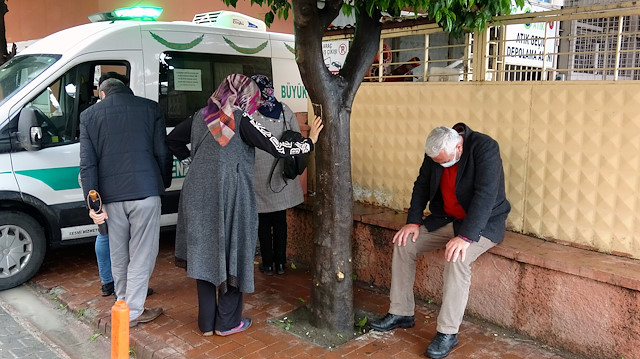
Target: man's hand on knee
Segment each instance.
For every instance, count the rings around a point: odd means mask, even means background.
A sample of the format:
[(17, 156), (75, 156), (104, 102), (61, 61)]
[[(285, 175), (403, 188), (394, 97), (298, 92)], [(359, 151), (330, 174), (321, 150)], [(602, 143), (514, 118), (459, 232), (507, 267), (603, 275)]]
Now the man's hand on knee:
[(447, 262), (456, 262), (459, 255), (461, 262), (464, 262), (466, 255), (466, 251), (470, 244), (470, 243), (461, 238), (457, 236), (447, 242), (445, 249), (445, 258)]
[(399, 246), (405, 246), (408, 239), (410, 239), (415, 243), (419, 234), (419, 230), (420, 226), (417, 224), (406, 224), (395, 234), (392, 242), (397, 244)]

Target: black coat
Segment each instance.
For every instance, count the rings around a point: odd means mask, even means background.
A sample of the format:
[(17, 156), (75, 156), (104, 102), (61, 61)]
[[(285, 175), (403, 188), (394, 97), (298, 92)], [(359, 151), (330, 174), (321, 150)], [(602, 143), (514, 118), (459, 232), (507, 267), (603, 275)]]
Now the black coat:
[[(487, 135), (473, 131), (463, 123), (458, 123), (453, 128), (463, 135), (464, 140), (462, 156), (459, 161), (455, 186), (457, 200), (466, 212), (466, 216), (462, 221), (447, 215), (444, 211), (440, 182), (443, 171), (443, 167), (425, 155), (418, 177), (414, 185), (407, 223), (424, 224), (429, 231), (435, 230), (453, 221), (455, 235), (459, 234), (474, 241), (478, 241), (481, 235), (496, 243), (502, 242), (505, 231), (505, 222), (511, 207), (505, 195), (505, 184), (503, 168), (498, 143)], [(423, 219), (423, 213), (428, 202), (431, 214)]]
[(128, 87), (114, 89), (107, 94), (104, 100), (83, 111), (80, 117), (80, 174), (85, 199), (90, 189), (97, 190), (105, 203), (142, 199), (151, 196), (162, 195), (171, 182), (172, 159), (165, 142), (166, 133), (164, 117), (158, 104), (151, 100), (135, 96)]

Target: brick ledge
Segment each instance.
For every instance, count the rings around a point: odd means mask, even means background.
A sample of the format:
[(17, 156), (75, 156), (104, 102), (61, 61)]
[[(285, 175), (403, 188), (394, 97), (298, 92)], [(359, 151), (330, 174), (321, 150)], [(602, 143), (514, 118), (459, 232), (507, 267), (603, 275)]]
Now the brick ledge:
[[(545, 268), (633, 290), (640, 291), (640, 261), (634, 259), (621, 257), (574, 247), (552, 242), (514, 232), (508, 231), (503, 242), (489, 251), (490, 253), (520, 262)], [(406, 213), (382, 207), (356, 202), (354, 204), (353, 217), (354, 221), (398, 231), (406, 222)], [(312, 211), (314, 198), (306, 195), (305, 202), (296, 208)]]

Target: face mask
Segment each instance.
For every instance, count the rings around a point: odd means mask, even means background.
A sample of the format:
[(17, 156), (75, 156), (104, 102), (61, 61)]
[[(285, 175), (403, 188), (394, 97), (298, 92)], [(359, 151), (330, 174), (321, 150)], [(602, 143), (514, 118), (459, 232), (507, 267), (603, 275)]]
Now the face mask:
[(441, 163), (440, 165), (445, 168), (451, 167), (459, 161), (459, 158), (456, 158), (456, 155), (453, 156), (455, 157), (451, 160), (445, 163)]

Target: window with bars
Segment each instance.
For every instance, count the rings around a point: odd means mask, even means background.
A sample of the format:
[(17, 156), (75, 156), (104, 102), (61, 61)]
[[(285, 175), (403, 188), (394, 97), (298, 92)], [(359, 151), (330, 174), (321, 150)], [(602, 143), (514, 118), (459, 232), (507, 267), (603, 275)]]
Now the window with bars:
[[(540, 11), (533, 20), (523, 16), (505, 17), (479, 35), (469, 34), (461, 39), (457, 39), (433, 26), (422, 29), (408, 28), (405, 33), (383, 34), (380, 45), (382, 58), (377, 57), (365, 79), (372, 82), (420, 81), (491, 81), (614, 80), (619, 81), (640, 80), (640, 8), (621, 5), (620, 9), (608, 5), (600, 10), (565, 9), (548, 14)], [(620, 14), (616, 16), (596, 16), (608, 14), (613, 10)]]

